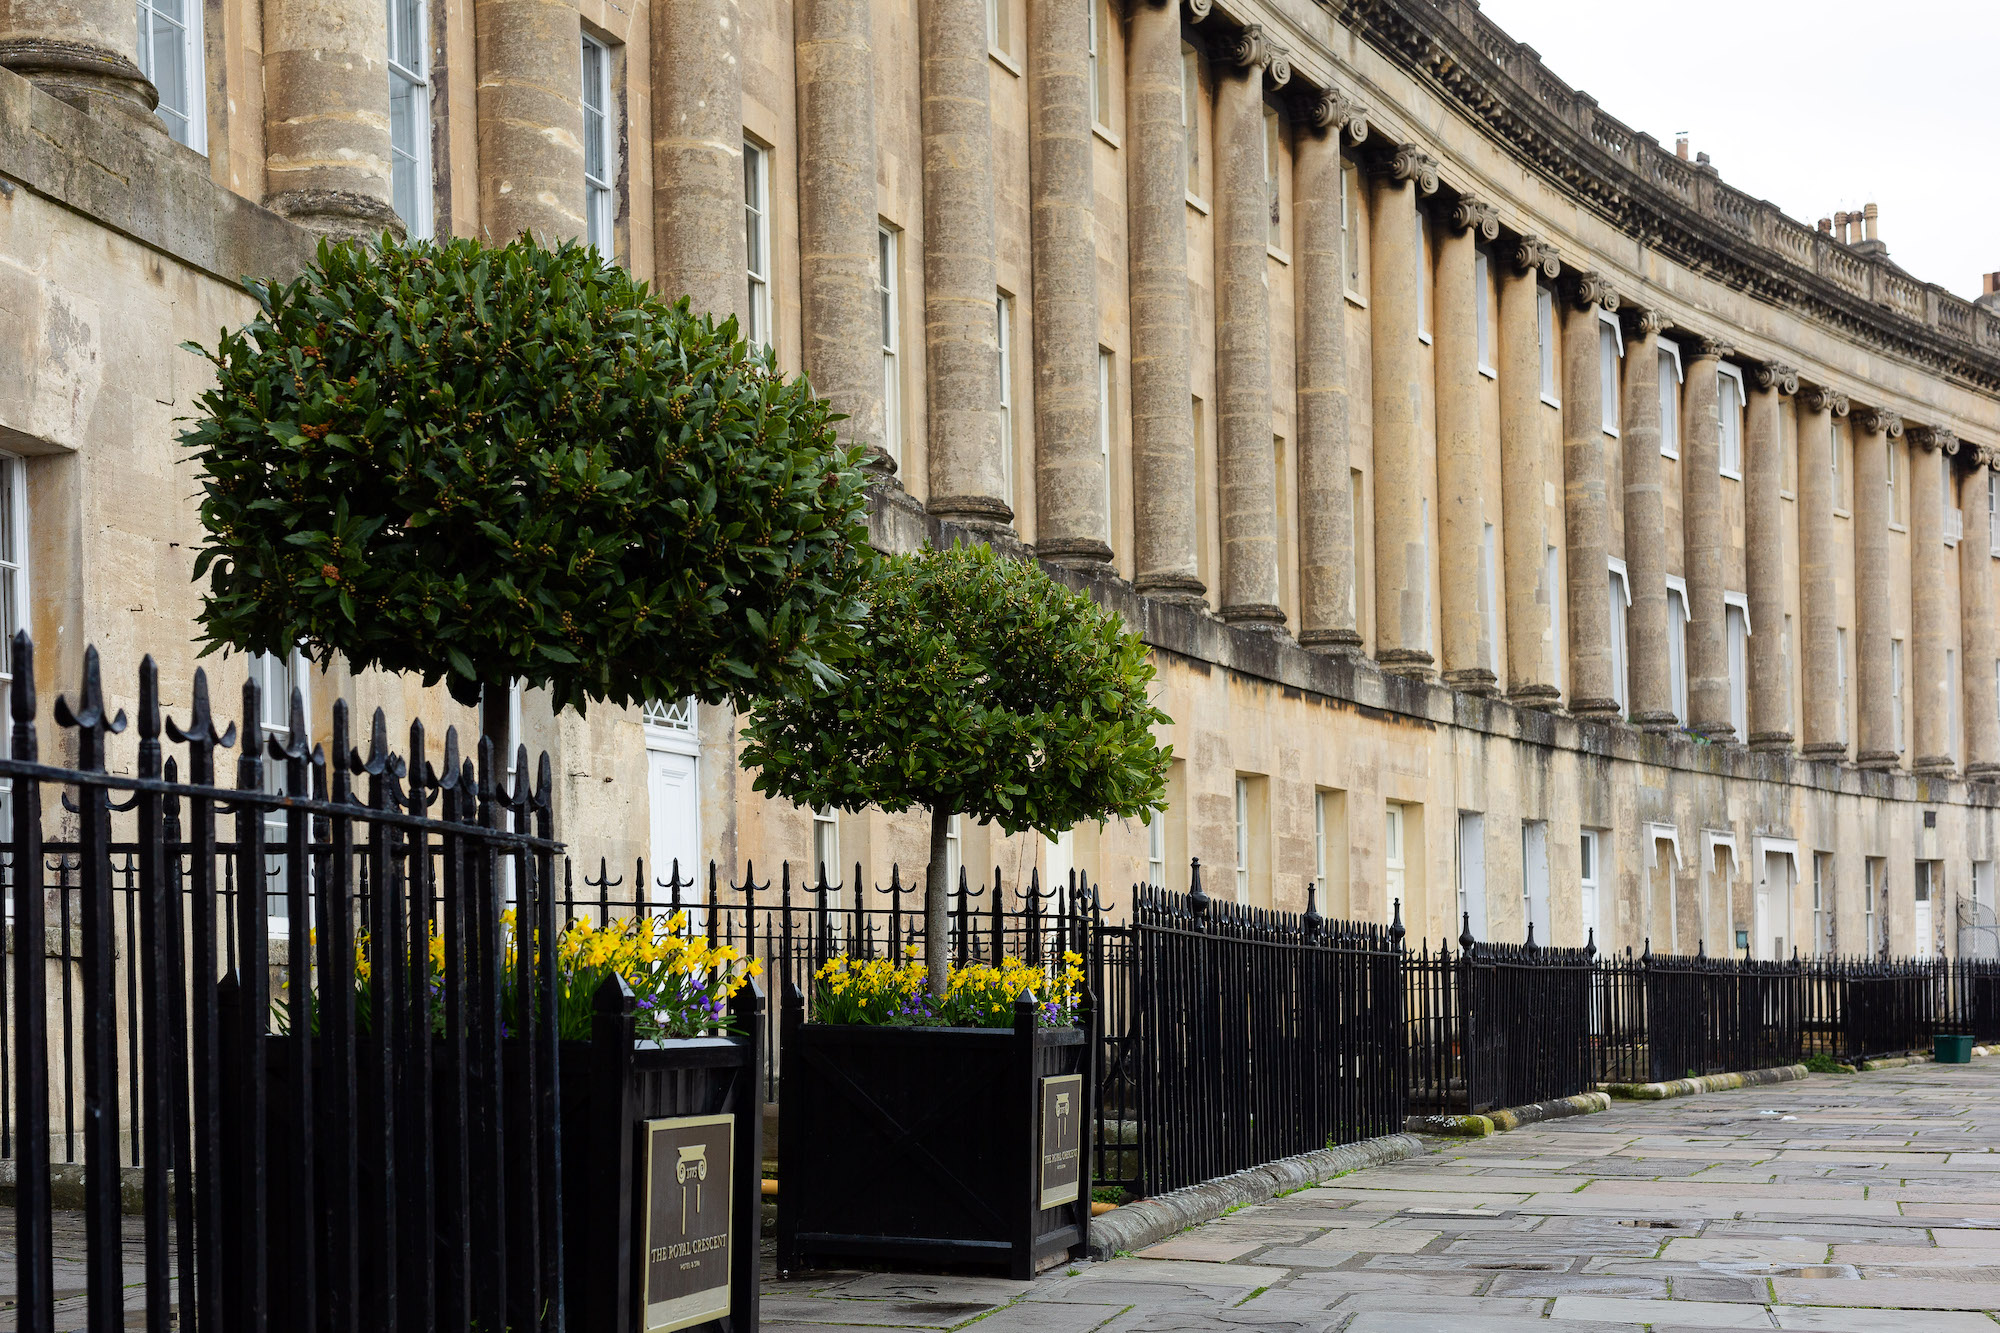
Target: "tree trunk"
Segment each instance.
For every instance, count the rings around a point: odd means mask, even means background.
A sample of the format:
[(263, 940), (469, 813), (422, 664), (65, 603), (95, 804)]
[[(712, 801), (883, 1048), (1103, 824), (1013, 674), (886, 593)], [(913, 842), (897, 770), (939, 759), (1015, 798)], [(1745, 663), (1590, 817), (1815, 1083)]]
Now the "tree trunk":
[(929, 994), (942, 998), (946, 988), (950, 960), (948, 925), (947, 839), (952, 812), (942, 807), (934, 807), (931, 812), (930, 860), (925, 883), (925, 929), (924, 950)]

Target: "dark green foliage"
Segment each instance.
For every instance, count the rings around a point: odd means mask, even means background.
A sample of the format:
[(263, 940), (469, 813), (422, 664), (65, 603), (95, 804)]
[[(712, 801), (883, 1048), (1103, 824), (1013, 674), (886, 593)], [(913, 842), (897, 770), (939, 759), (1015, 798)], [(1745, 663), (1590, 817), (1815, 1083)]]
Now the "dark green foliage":
[(856, 595), (869, 565), (859, 453), (838, 447), (828, 407), (724, 325), (660, 302), (625, 273), (572, 244), (551, 251), (524, 239), (493, 249), (465, 239), (403, 245), (386, 236), (379, 247), (322, 244), (316, 264), (293, 284), (248, 282), (263, 312), (208, 352), (219, 378), (184, 438), (201, 468), (203, 544), (194, 571), (209, 582), (200, 619), (207, 649), (288, 650), (446, 681), (456, 699), (471, 703), (483, 682), (515, 679), (551, 690), (557, 707), (687, 696), (742, 702), (828, 677), (864, 609)]
[(871, 613), (843, 681), (807, 694), (762, 702), (751, 716), (742, 763), (759, 771), (755, 788), (812, 806), (901, 811), (916, 806), (993, 821), (1011, 833), (1033, 828), (1051, 836), (1080, 822), (1146, 814), (1159, 805), (1172, 753), (1156, 743), (1151, 729), (1170, 720), (1146, 696), (1154, 673), (1141, 640), (1085, 594), (1062, 587), (1034, 563), (1003, 558), (981, 545), (887, 558), (870, 587)]

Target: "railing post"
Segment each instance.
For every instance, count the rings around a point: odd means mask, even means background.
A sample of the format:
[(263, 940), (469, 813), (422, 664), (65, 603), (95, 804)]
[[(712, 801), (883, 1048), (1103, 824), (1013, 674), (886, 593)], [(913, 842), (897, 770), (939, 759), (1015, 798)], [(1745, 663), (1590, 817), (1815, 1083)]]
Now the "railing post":
[[(744, 1068), (739, 1079), (736, 1112), (736, 1152), (733, 1217), (744, 1219), (761, 1213), (763, 1148), (763, 1064), (767, 1006), (763, 989), (753, 977), (732, 1000), (731, 1009), (746, 1046)], [(731, 1239), (731, 1319), (734, 1329), (759, 1329), (760, 1245), (741, 1243), (746, 1229), (755, 1234), (762, 1228), (747, 1228), (744, 1220), (736, 1220)], [(643, 1261), (635, 1280), (643, 1284)], [(635, 1294), (643, 1301), (643, 1291)]]
[(573, 1208), (566, 1208), (567, 1230), (581, 1242), (569, 1252), (573, 1270), (567, 1287), (578, 1307), (571, 1315), (572, 1330), (611, 1330), (637, 1327), (640, 1273), (633, 1242), (635, 1202), (632, 1187), (635, 1138), (631, 1101), (636, 1002), (628, 985), (614, 971), (593, 995), (589, 1080), (590, 1126), (574, 1126), (586, 1148), (588, 1167), (579, 1183)]
[[(1020, 1186), (1028, 1198), (1039, 1199), (1039, 1153), (1040, 1109), (1037, 1071), (1039, 1002), (1031, 991), (1016, 998), (1013, 1011), (1014, 1058), (1020, 1079), (1015, 1086), (1026, 1089), (1024, 1106), (1013, 1121), (1021, 1127), (1016, 1147)], [(1039, 1227), (1039, 1209), (1009, 1209), (1020, 1220), (1013, 1238), (1011, 1276), (1016, 1281), (1029, 1281), (1035, 1274), (1034, 1250)]]

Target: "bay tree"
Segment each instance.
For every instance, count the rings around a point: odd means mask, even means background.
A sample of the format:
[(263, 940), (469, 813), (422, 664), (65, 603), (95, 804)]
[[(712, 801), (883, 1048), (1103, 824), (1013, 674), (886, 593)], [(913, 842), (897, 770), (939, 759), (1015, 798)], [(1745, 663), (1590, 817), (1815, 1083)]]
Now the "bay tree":
[(1172, 750), (1156, 742), (1153, 728), (1171, 721), (1148, 697), (1155, 671), (1138, 636), (1084, 593), (1065, 587), (1034, 562), (1006, 558), (981, 543), (886, 557), (868, 582), (869, 615), (839, 679), (759, 703), (747, 722), (741, 763), (756, 770), (755, 789), (815, 808), (925, 810), (929, 815), (929, 867), (925, 882), (925, 945), (930, 991), (942, 995), (946, 982), (947, 835), (953, 814), (988, 821), (1013, 834), (1032, 830), (1051, 838), (1079, 823), (1123, 817), (1150, 818), (1162, 801)]
[(548, 690), (557, 708), (687, 697), (738, 703), (830, 679), (865, 608), (856, 595), (870, 565), (860, 453), (837, 444), (830, 407), (740, 336), (738, 328), (663, 301), (587, 247), (544, 247), (527, 238), (491, 248), (469, 238), (404, 244), (385, 236), (379, 244), (325, 244), (295, 282), (247, 281), (259, 311), (211, 348), (185, 344), (211, 361), (216, 378), (182, 438), (199, 470), (202, 541), (193, 576), (208, 579), (199, 620), (206, 651), (291, 652), (442, 681), (460, 703), (488, 702), (486, 731), (507, 742), (494, 717), (510, 683)]

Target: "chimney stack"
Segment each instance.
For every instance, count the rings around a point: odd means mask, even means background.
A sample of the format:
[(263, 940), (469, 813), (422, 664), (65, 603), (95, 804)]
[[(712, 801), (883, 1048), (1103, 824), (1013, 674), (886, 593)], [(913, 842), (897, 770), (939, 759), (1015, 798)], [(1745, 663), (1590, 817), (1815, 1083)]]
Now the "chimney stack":
[(1849, 243), (1849, 214), (1844, 211), (1836, 211), (1833, 220), (1833, 232), (1836, 240), (1844, 245)]
[(1975, 304), (2000, 316), (2000, 272), (1993, 272), (1982, 275), (1982, 295), (1976, 299)]
[(1817, 230), (1821, 233), (1831, 235), (1833, 228), (1832, 218), (1826, 217), (1821, 217), (1817, 223)]
[(1680, 132), (1676, 137), (1676, 155), (1680, 160), (1685, 161), (1689, 159), (1689, 135), (1685, 132)]
[(1874, 241), (1878, 239), (1877, 231), (1878, 207), (1876, 203), (1870, 202), (1864, 205), (1863, 214), (1865, 221), (1865, 240)]

